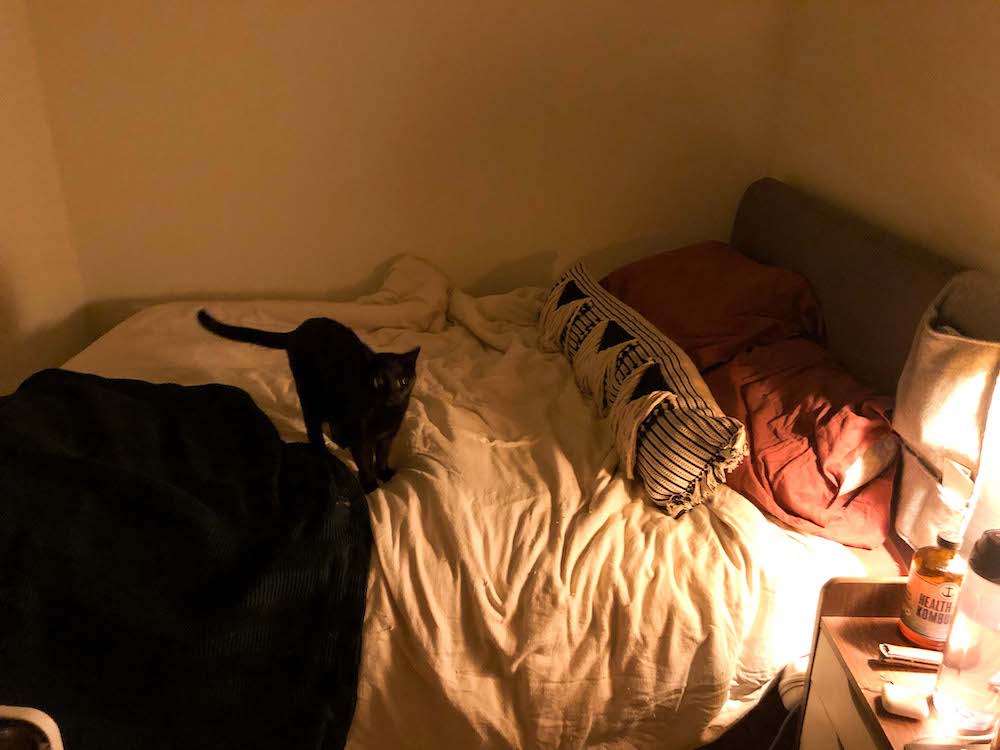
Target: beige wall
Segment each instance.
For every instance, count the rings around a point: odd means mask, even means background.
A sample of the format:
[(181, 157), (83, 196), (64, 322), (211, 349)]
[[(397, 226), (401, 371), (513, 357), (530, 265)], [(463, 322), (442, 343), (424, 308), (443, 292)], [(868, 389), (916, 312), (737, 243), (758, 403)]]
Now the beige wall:
[(654, 248), (726, 234), (740, 191), (767, 168), (786, 8), (782, 1), (690, 3), (658, 0), (512, 3), (495, 0), (389, 3), (246, 0), (144, 2), (50, 0), (30, 4), (70, 213), (87, 287), (100, 313), (122, 299), (209, 295), (345, 295), (372, 283), (372, 268), (398, 253), (417, 253), (436, 261), (459, 284), (492, 291), (527, 282), (543, 282), (570, 258), (591, 253), (600, 270)]
[(13, 389), (30, 371), (59, 364), (84, 345), (87, 333), (82, 308), (84, 300), (80, 271), (70, 236), (49, 127), (45, 115), (35, 56), (23, 0), (0, 0), (0, 394)]
[(1000, 3), (993, 0), (870, 2), (866, 0), (803, 2), (793, 4), (788, 31), (789, 70), (782, 86), (782, 106), (771, 174), (831, 198), (908, 237), (932, 245), (964, 265), (1000, 271)]
[[(27, 4), (48, 116), (45, 122), (22, 0), (0, 0), (5, 41), (0, 60), (3, 89), (0, 158), (13, 178), (0, 187), (0, 208), (8, 218), (0, 248), (0, 317), (4, 347), (16, 353), (4, 366), (3, 379), (59, 359), (81, 336), (81, 277), (99, 331), (143, 301), (186, 296), (348, 296), (373, 285), (378, 267), (399, 252), (417, 253), (435, 260), (459, 284), (483, 291), (542, 281), (571, 259), (584, 254), (601, 271), (660, 247), (726, 234), (739, 193), (753, 179), (767, 172), (820, 193), (973, 266), (1000, 269), (1000, 118), (995, 71), (1000, 69), (1000, 5), (990, 0), (888, 2), (640, 2), (530, 3), (436, 1), (406, 4), (256, 0), (143, 2), (48, 0)], [(71, 244), (59, 190), (64, 191), (73, 233)], [(49, 141), (50, 125), (62, 179), (61, 189)]]

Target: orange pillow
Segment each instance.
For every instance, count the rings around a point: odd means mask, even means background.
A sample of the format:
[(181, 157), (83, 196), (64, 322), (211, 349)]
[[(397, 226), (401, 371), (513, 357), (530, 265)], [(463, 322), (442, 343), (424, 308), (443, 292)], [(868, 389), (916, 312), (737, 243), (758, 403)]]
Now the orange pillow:
[(750, 349), (704, 376), (722, 411), (746, 424), (751, 455), (729, 474), (725, 482), (767, 512), (800, 531), (826, 537), (852, 546), (874, 548), (883, 542), (889, 526), (894, 462), (874, 479), (859, 487), (848, 474), (851, 467), (879, 442), (893, 434), (887, 415), (893, 403), (890, 398), (878, 397), (836, 362), (831, 353), (815, 343), (804, 339), (790, 339)]
[(823, 334), (819, 305), (807, 281), (795, 272), (756, 262), (725, 243), (712, 241), (692, 245), (639, 260), (611, 273), (600, 282), (602, 286), (658, 327), (662, 333), (677, 343), (692, 359), (701, 372), (728, 359), (750, 347), (801, 335), (821, 342)]

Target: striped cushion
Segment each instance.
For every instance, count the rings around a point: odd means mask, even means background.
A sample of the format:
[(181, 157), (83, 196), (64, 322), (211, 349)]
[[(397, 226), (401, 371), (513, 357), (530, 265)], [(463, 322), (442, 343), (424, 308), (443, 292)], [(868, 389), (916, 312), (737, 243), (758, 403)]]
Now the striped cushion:
[(712, 496), (727, 471), (738, 465), (748, 451), (744, 425), (722, 413), (693, 363), (682, 350), (644, 318), (600, 286), (582, 264), (575, 265), (554, 285), (541, 312), (539, 346), (548, 351), (562, 351), (572, 364), (581, 392), (592, 399), (599, 416), (610, 416), (616, 444), (628, 478), (640, 478), (649, 497), (675, 517)]

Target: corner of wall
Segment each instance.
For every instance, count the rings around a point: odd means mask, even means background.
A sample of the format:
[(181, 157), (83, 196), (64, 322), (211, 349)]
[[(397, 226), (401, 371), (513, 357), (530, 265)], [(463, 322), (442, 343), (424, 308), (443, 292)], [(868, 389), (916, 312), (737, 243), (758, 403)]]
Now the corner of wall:
[(12, 389), (29, 373), (43, 367), (59, 365), (91, 340), (80, 260), (71, 232), (64, 192), (42, 89), (40, 73), (24, 0), (0, 0), (0, 89), (5, 93), (0, 99), (0, 157), (10, 178), (0, 188), (0, 208), (6, 218), (0, 249), (0, 339), (5, 355), (0, 371), (0, 393)]

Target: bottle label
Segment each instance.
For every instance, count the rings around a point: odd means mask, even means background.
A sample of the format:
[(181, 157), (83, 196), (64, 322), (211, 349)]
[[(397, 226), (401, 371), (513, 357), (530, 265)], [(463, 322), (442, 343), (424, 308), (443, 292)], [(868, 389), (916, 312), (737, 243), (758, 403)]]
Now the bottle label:
[(947, 638), (954, 613), (960, 584), (952, 581), (940, 582), (929, 580), (917, 574), (913, 574), (907, 584), (901, 618), (907, 627), (926, 638), (943, 643)]

